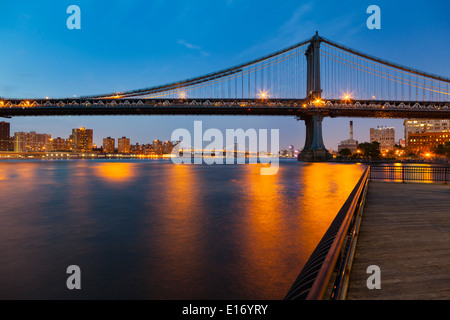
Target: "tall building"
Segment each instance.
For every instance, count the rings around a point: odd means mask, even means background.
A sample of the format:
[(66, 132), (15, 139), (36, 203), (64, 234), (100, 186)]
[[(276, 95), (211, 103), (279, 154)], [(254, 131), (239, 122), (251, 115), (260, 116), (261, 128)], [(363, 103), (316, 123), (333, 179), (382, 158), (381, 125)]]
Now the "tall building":
[(0, 121), (0, 151), (9, 151), (10, 147), (10, 124), (11, 123), (2, 121), (1, 123)]
[(163, 147), (163, 153), (166, 154), (171, 154), (173, 147), (174, 146), (172, 142), (170, 141), (165, 141)]
[(88, 152), (92, 151), (93, 147), (93, 130), (91, 129), (86, 129), (82, 127), (81, 128), (75, 129), (72, 130), (72, 134), (73, 138), (72, 143), (74, 153), (75, 152)]
[(161, 155), (163, 152), (163, 145), (161, 141), (159, 140), (154, 140), (152, 146), (154, 151), (156, 155)]
[(341, 141), (338, 146), (338, 152), (339, 152), (344, 149), (349, 149), (352, 153), (356, 153), (358, 144), (358, 141), (354, 140), (353, 137), (353, 121), (350, 121), (350, 138), (346, 140)]
[(114, 153), (115, 149), (115, 140), (116, 139), (109, 137), (103, 139), (103, 153)]
[(33, 131), (28, 133), (24, 132), (16, 132), (14, 135), (14, 152), (46, 152), (51, 151), (51, 134), (39, 134)]
[(371, 143), (375, 141), (379, 142), (380, 144), (380, 149), (383, 153), (386, 150), (391, 150), (394, 148), (395, 142), (395, 128), (391, 127), (378, 127), (376, 128), (370, 128), (370, 141)]
[(129, 154), (130, 152), (130, 139), (125, 137), (123, 137), (118, 139), (118, 153), (121, 154)]
[(414, 133), (437, 132), (450, 132), (450, 120), (448, 119), (443, 120), (435, 119), (431, 120), (415, 119), (408, 119), (404, 121), (405, 133), (405, 141), (407, 146), (408, 144), (410, 134)]
[(408, 138), (408, 145), (412, 151), (419, 152), (430, 152), (435, 147), (440, 144), (444, 144), (450, 140), (450, 132), (423, 132), (419, 133), (409, 133)]

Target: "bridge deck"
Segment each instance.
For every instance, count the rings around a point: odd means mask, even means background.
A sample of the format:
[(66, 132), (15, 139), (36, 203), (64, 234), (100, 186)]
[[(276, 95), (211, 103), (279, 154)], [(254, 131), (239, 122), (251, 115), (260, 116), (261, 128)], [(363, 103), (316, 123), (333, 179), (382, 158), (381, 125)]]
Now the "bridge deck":
[[(370, 182), (367, 199), (362, 221), (351, 273), (347, 299), (351, 300), (378, 299), (405, 300), (409, 299), (422, 300), (450, 299), (450, 186), (439, 184), (406, 184), (391, 182)], [(366, 283), (369, 276), (366, 272), (368, 265), (376, 265), (380, 267), (381, 273), (381, 289), (368, 289)]]

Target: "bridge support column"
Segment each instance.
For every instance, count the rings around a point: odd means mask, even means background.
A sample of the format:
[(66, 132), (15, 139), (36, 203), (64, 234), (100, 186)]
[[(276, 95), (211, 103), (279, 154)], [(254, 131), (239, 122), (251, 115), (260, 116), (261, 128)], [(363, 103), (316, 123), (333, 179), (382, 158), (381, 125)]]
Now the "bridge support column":
[(320, 114), (315, 114), (306, 116), (301, 120), (305, 120), (306, 128), (306, 132), (305, 145), (303, 149), (298, 156), (298, 161), (317, 162), (326, 161), (330, 160), (332, 156), (325, 147), (323, 141), (322, 130), (322, 126), (323, 116)]
[[(298, 157), (299, 161), (317, 162), (330, 160), (332, 156), (324, 146), (322, 134), (322, 127), (323, 115), (320, 113), (314, 113), (309, 115), (303, 116), (300, 119), (305, 121), (306, 127), (306, 134), (305, 145)], [(312, 39), (305, 53), (307, 64), (307, 89), (306, 96), (312, 101), (321, 100), (321, 91), (322, 93), (320, 77), (320, 44), (322, 40), (316, 31), (316, 35)]]

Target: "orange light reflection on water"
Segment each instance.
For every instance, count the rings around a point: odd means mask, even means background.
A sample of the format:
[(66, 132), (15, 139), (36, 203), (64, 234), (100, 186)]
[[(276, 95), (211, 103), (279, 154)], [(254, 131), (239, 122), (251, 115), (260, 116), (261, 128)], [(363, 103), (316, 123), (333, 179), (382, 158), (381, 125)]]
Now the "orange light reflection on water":
[(241, 271), (248, 277), (248, 283), (259, 284), (257, 288), (248, 288), (250, 296), (252, 290), (256, 290), (266, 297), (274, 299), (284, 298), (273, 293), (287, 292), (300, 271), (306, 260), (298, 257), (307, 257), (311, 254), (359, 179), (365, 167), (356, 165), (332, 165), (325, 163), (304, 164), (303, 170), (298, 170), (297, 185), (287, 185), (285, 181), (292, 181), (292, 179), (283, 179), (283, 174), (292, 174), (292, 170), (285, 173), (282, 165), (278, 174), (271, 176), (263, 176), (259, 174), (259, 167), (248, 170), (242, 182), (247, 193), (247, 202), (240, 235), (242, 244), (242, 257), (246, 260), (245, 269)]
[(96, 174), (107, 181), (114, 182), (125, 182), (133, 178), (134, 174), (134, 164), (125, 162), (114, 162), (110, 163), (101, 163), (97, 165), (96, 169)]
[[(148, 202), (154, 202), (159, 212), (149, 211), (147, 225), (152, 224), (158, 226), (159, 237), (148, 244), (153, 250), (158, 247), (157, 269), (152, 272), (163, 274), (171, 274), (170, 280), (165, 283), (166, 288), (158, 288), (161, 299), (171, 299), (186, 296), (188, 292), (192, 292), (193, 287), (197, 288), (195, 298), (202, 295), (202, 288), (206, 288), (201, 270), (204, 257), (204, 244), (201, 237), (203, 228), (201, 224), (203, 212), (202, 195), (204, 190), (195, 171), (199, 166), (181, 164), (164, 166), (156, 176), (152, 176), (150, 183), (158, 188), (160, 192), (148, 195)], [(168, 290), (167, 287), (173, 287), (173, 290)], [(155, 286), (151, 282), (149, 286)], [(155, 275), (151, 274), (150, 279)], [(154, 263), (149, 260), (149, 264)]]

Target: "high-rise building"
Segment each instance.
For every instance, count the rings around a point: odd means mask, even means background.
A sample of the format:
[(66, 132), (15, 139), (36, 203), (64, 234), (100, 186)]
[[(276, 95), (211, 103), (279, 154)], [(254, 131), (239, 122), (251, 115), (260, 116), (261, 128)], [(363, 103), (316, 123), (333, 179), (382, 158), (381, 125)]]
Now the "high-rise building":
[(165, 141), (163, 147), (163, 153), (166, 154), (171, 154), (173, 147), (173, 143), (170, 141)]
[(10, 124), (11, 123), (7, 122), (2, 121), (1, 123), (0, 121), (0, 151), (9, 151), (10, 149)]
[(341, 141), (338, 146), (338, 152), (339, 152), (344, 149), (349, 149), (352, 153), (356, 153), (358, 144), (358, 141), (354, 140), (353, 137), (353, 121), (350, 121), (350, 138), (346, 140)]
[(33, 131), (28, 133), (24, 132), (16, 132), (14, 135), (14, 152), (46, 152), (51, 151), (51, 134), (39, 134)]
[(115, 149), (115, 140), (116, 139), (109, 137), (103, 139), (103, 153), (114, 153)]
[(441, 120), (437, 119), (428, 120), (420, 119), (408, 119), (404, 121), (405, 133), (405, 140), (407, 147), (409, 140), (409, 135), (412, 133), (439, 132), (450, 132), (450, 120), (448, 119)]
[(154, 151), (156, 155), (161, 155), (163, 152), (163, 145), (161, 141), (159, 140), (154, 140), (152, 146)]
[(118, 139), (118, 153), (123, 154), (129, 154), (130, 152), (130, 139), (125, 137), (123, 137)]
[(387, 150), (391, 150), (394, 148), (395, 142), (395, 128), (391, 127), (378, 127), (376, 128), (370, 128), (370, 141), (371, 143), (375, 141), (379, 142), (380, 144), (380, 150), (383, 152)]
[(93, 130), (91, 129), (86, 129), (83, 127), (80, 128), (72, 130), (72, 134), (73, 138), (72, 143), (74, 153), (75, 152), (88, 152), (92, 151), (93, 145)]

